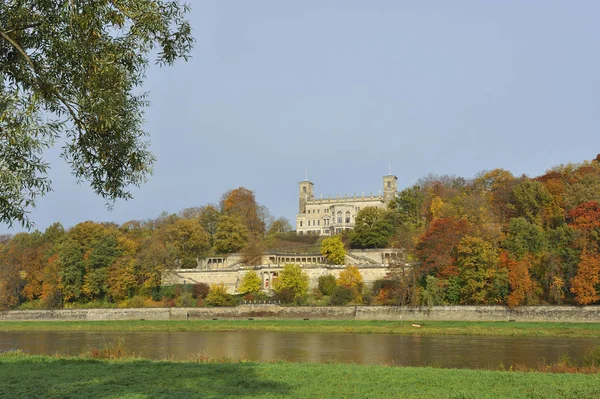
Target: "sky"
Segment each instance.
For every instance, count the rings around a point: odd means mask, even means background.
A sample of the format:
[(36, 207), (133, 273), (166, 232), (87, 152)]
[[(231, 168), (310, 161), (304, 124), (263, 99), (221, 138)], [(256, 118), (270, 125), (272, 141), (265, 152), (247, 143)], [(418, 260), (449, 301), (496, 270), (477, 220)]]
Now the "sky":
[[(134, 200), (118, 201), (110, 211), (85, 183), (78, 185), (57, 149), (46, 153), (54, 191), (41, 198), (29, 217), (40, 231), (57, 221), (68, 228), (86, 220), (121, 223), (155, 218), (163, 212), (176, 213), (185, 208), (217, 203), (224, 192), (242, 186), (254, 191), (258, 202), (266, 206), (275, 217), (287, 217), (294, 225), (298, 204), (298, 182), (309, 176), (317, 197), (378, 192), (390, 165), (401, 190), (429, 174), (448, 174), (471, 178), (481, 171), (502, 167), (517, 175), (537, 176), (556, 165), (593, 159), (600, 151), (600, 1), (585, 1), (357, 1), (193, 0), (190, 17), (196, 42), (191, 59), (168, 68), (150, 67), (143, 89), (149, 91), (151, 104), (146, 110), (146, 126), (153, 153), (158, 159), (149, 182), (133, 190)], [(0, 224), (0, 233), (14, 234), (24, 229)]]

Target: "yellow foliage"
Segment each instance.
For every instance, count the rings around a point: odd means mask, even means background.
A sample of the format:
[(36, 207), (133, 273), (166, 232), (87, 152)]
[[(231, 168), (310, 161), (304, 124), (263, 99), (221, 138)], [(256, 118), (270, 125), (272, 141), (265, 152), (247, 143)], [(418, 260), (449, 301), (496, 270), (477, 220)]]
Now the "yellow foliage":
[(339, 277), (337, 280), (337, 285), (345, 286), (345, 287), (349, 288), (356, 287), (359, 291), (362, 287), (363, 283), (363, 279), (357, 266), (351, 266), (349, 265), (341, 272)]

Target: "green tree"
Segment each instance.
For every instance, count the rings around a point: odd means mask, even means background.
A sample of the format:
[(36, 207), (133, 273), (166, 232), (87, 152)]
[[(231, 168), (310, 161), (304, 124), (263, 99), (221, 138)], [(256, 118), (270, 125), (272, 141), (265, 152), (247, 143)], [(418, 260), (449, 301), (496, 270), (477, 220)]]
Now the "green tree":
[(541, 215), (543, 210), (552, 203), (552, 197), (543, 184), (537, 181), (525, 180), (513, 188), (509, 201), (509, 207), (513, 212), (515, 217), (524, 217), (529, 223), (541, 224)]
[(244, 225), (239, 218), (233, 216), (225, 215), (220, 218), (220, 219), (216, 227), (216, 232), (214, 238), (214, 248), (216, 252), (225, 254), (238, 251), (245, 247), (248, 241), (249, 234), (248, 230)]
[(286, 264), (273, 283), (273, 288), (276, 294), (281, 294), (285, 292), (289, 293), (292, 300), (297, 300), (307, 294), (308, 286), (308, 276), (299, 265)]
[(395, 231), (393, 217), (393, 212), (374, 207), (365, 207), (358, 212), (355, 219), (355, 224), (351, 240), (351, 246), (358, 248), (383, 248), (387, 246)]
[(329, 237), (324, 239), (321, 244), (321, 254), (326, 258), (328, 263), (340, 265), (345, 263), (345, 259), (346, 251), (340, 235), (335, 236)]
[(423, 226), (425, 219), (423, 212), (423, 206), (425, 202), (425, 195), (419, 186), (413, 186), (400, 191), (393, 204), (395, 206), (402, 224), (408, 224), (416, 226)]
[(141, 184), (150, 172), (153, 160), (144, 139), (143, 110), (148, 104), (147, 95), (139, 90), (143, 82), (151, 53), (157, 54), (156, 62), (160, 65), (171, 65), (179, 58), (187, 59), (193, 44), (190, 25), (185, 18), (190, 8), (177, 0), (134, 0), (72, 1), (25, 0), (0, 2), (0, 127), (3, 137), (0, 143), (0, 222), (11, 224), (16, 221), (28, 226), (27, 209), (35, 205), (36, 197), (50, 190), (50, 183), (46, 175), (48, 165), (42, 158), (43, 152), (59, 138), (65, 141), (62, 155), (69, 163), (77, 179), (88, 180), (96, 193), (110, 202), (131, 196), (128, 186)]
[(240, 285), (237, 290), (240, 294), (244, 294), (253, 293), (260, 291), (262, 283), (261, 279), (255, 271), (251, 270), (246, 272), (242, 278)]
[(319, 276), (318, 281), (318, 288), (321, 293), (328, 296), (332, 294), (336, 286), (336, 281), (335, 276), (331, 275), (322, 275), (324, 276)]

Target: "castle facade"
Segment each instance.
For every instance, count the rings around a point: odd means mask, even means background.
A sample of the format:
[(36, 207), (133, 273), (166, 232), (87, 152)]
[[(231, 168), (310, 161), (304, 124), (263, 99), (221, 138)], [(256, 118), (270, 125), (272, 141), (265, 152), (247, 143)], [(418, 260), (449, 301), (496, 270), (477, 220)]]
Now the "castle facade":
[(307, 180), (299, 182), (299, 211), (296, 217), (296, 230), (297, 234), (333, 235), (354, 228), (356, 214), (362, 209), (369, 206), (373, 207), (384, 208), (396, 197), (397, 189), (397, 177), (390, 174), (383, 177), (383, 195), (355, 196), (349, 196), (330, 198), (314, 198), (314, 184)]

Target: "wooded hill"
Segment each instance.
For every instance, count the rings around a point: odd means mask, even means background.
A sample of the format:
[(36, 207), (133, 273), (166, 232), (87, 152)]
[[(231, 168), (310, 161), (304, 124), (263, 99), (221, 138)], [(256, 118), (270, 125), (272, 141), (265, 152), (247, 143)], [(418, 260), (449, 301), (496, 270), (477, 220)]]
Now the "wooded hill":
[[(392, 267), (388, 280), (376, 283), (373, 304), (507, 304), (511, 306), (526, 304), (592, 304), (600, 302), (600, 156), (591, 161), (554, 167), (540, 177), (515, 176), (502, 168), (480, 173), (472, 179), (452, 176), (428, 176), (400, 192), (388, 210), (365, 208), (357, 215), (355, 229), (342, 237), (347, 247), (368, 248), (391, 246), (406, 249), (406, 260)], [(296, 237), (286, 219), (273, 219), (266, 208), (257, 204), (253, 192), (240, 187), (224, 194), (219, 204), (186, 209), (175, 215), (164, 214), (153, 220), (127, 222), (123, 224), (84, 222), (66, 230), (58, 222), (42, 232), (22, 233), (0, 238), (0, 307), (5, 308), (33, 302), (44, 308), (98, 301), (119, 302), (137, 296), (151, 297), (157, 294), (162, 269), (174, 267), (196, 267), (196, 258), (241, 251), (247, 264), (256, 264), (266, 250), (294, 251), (301, 252), (318, 250), (317, 237)]]

